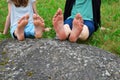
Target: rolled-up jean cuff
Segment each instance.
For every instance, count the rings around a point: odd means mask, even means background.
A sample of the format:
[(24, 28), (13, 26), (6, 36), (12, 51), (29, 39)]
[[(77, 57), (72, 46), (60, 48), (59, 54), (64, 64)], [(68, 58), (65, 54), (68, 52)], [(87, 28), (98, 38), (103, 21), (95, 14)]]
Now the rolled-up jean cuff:
[(94, 23), (93, 21), (88, 20), (84, 20), (84, 25), (86, 25), (88, 27), (89, 31), (89, 38), (95, 30)]
[(68, 18), (70, 19), (66, 19), (64, 22), (64, 24), (68, 24), (69, 25), (71, 30), (72, 30), (72, 26), (73, 18)]

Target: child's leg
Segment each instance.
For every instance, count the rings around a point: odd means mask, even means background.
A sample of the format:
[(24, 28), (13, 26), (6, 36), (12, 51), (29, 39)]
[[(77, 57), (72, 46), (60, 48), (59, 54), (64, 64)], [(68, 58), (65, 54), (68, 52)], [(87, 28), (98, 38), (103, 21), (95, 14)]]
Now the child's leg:
[(85, 25), (84, 24), (83, 29), (80, 35), (79, 34), (79, 39), (83, 41), (87, 40), (89, 36), (89, 30), (87, 26)]
[[(62, 14), (62, 10), (61, 9), (58, 9), (58, 11), (56, 12), (56, 14), (54, 15), (54, 17), (53, 17), (53, 24), (57, 37), (61, 40), (66, 40), (66, 38), (69, 36), (66, 33), (65, 29), (64, 29), (65, 27), (64, 27), (64, 22), (63, 22), (63, 14)], [(65, 26), (66, 26), (66, 25)]]
[(68, 24), (64, 24), (64, 26), (63, 26), (66, 34), (67, 36), (68, 37), (71, 32), (70, 26)]
[(28, 23), (29, 15), (27, 15), (23, 16), (18, 22), (18, 25), (14, 33), (18, 40), (22, 41), (22, 39), (23, 41), (25, 37), (24, 36), (24, 29), (25, 27)]
[(74, 42), (76, 42), (79, 37), (80, 34), (83, 28), (83, 20), (80, 14), (77, 14), (74, 19), (73, 22), (73, 26), (69, 39), (69, 41)]
[(84, 24), (83, 29), (79, 37), (81, 41), (82, 39), (83, 41), (88, 39), (92, 34), (95, 30), (94, 23), (93, 21), (85, 20), (84, 19)]
[(44, 21), (40, 16), (39, 16), (35, 14), (34, 13), (33, 17), (35, 29), (35, 38), (41, 38), (44, 30), (44, 24), (45, 26)]

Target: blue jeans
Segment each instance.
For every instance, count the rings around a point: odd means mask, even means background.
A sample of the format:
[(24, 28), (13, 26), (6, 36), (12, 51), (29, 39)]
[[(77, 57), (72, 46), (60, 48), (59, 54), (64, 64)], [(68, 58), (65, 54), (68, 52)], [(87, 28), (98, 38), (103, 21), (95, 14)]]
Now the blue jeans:
[[(29, 23), (25, 26), (24, 31), (25, 38), (34, 38), (35, 30), (34, 24), (33, 23)], [(14, 26), (11, 26), (10, 31), (12, 38), (16, 38), (16, 36), (14, 34), (15, 29), (16, 31), (17, 26), (18, 25)]]
[[(84, 25), (85, 25), (88, 27), (89, 31), (89, 38), (95, 30), (94, 23), (93, 21), (88, 20), (84, 20)], [(68, 24), (70, 27), (70, 29), (72, 29), (72, 25), (73, 19), (71, 18), (67, 19), (64, 21), (64, 24)]]

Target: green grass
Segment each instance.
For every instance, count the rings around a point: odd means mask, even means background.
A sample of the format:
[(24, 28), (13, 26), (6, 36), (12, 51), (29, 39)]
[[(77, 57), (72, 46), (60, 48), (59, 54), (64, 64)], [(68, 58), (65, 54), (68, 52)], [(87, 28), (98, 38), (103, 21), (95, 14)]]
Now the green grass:
[[(88, 41), (82, 42), (78, 41), (78, 43), (81, 43), (95, 46), (103, 49), (113, 53), (118, 54), (120, 55), (120, 10), (119, 3), (120, 5), (120, 0), (102, 0), (101, 11), (101, 15), (102, 27), (104, 27), (107, 29), (103, 30), (99, 29), (94, 33), (92, 37), (90, 37)], [(40, 15), (44, 18), (45, 22), (45, 26), (48, 27), (52, 28), (52, 30), (48, 32), (45, 32), (43, 35), (44, 38), (54, 38), (55, 36), (55, 31), (53, 30), (52, 19), (53, 16), (59, 7), (63, 9), (61, 10), (64, 10), (64, 6), (65, 0), (37, 0), (37, 10), (39, 14)], [(10, 34), (6, 35), (6, 36), (1, 34), (3, 31), (4, 26), (6, 17), (7, 15), (7, 2), (5, 0), (1, 0), (0, 7), (0, 25), (1, 23), (0, 28), (0, 40), (1, 40), (5, 39), (10, 38)]]

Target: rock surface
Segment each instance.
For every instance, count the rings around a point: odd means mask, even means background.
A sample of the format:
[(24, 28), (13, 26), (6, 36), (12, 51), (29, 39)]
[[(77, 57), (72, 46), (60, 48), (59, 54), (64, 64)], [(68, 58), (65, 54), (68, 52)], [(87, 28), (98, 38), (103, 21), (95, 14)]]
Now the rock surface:
[(120, 80), (120, 57), (111, 53), (89, 45), (78, 44), (76, 43), (71, 43), (67, 41), (63, 41), (48, 39), (27, 39), (24, 41), (19, 41), (10, 39), (10, 40), (3, 41), (0, 45), (0, 80)]

